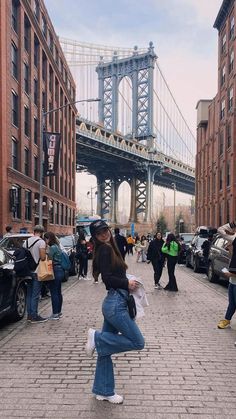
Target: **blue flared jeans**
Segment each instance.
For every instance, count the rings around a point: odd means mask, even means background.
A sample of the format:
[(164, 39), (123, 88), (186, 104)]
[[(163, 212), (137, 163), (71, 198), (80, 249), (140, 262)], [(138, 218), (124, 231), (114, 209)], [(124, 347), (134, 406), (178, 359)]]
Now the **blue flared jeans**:
[(132, 350), (142, 350), (145, 344), (144, 339), (135, 321), (130, 318), (127, 308), (127, 301), (128, 291), (119, 289), (123, 295), (122, 297), (115, 289), (110, 289), (103, 302), (102, 309), (104, 320), (102, 331), (95, 331), (95, 342), (97, 354), (98, 354), (94, 382), (92, 392), (97, 395), (110, 396), (115, 395), (115, 387), (113, 365), (111, 355)]
[(236, 284), (229, 283), (228, 290), (228, 307), (226, 312), (225, 319), (230, 320), (233, 316), (236, 310)]

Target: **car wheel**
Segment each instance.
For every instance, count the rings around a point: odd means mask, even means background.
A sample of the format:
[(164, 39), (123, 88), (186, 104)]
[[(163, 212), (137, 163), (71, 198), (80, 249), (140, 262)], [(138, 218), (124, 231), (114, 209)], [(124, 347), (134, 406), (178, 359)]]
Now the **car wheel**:
[(72, 265), (70, 272), (70, 274), (71, 276), (78, 275), (78, 266), (76, 258), (73, 258)]
[(207, 272), (209, 282), (213, 283), (216, 282), (217, 278), (217, 275), (215, 274), (212, 262), (210, 262), (208, 268), (208, 274)]
[(186, 267), (190, 268), (188, 267), (192, 267), (191, 266), (189, 262), (189, 257), (186, 256), (186, 263), (185, 261)]
[(25, 284), (24, 283), (20, 283), (17, 288), (15, 296), (15, 300), (13, 308), (12, 317), (15, 321), (21, 320), (24, 316), (26, 308), (26, 297), (27, 293)]
[(198, 258), (196, 257), (194, 257), (193, 262), (193, 271), (195, 272), (199, 272), (199, 265)]

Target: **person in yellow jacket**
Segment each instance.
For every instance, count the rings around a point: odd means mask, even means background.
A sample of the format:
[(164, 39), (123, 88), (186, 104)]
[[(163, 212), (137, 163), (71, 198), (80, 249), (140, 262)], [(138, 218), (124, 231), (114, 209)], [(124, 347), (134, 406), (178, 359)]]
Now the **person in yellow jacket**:
[(161, 250), (167, 257), (167, 267), (168, 271), (169, 281), (164, 290), (173, 291), (175, 292), (179, 290), (178, 289), (175, 274), (175, 267), (178, 260), (178, 254), (181, 248), (174, 234), (170, 233), (167, 237), (166, 241), (163, 245)]
[(135, 244), (135, 240), (134, 239), (130, 234), (127, 238), (128, 250), (128, 254), (132, 254), (133, 256), (133, 248)]

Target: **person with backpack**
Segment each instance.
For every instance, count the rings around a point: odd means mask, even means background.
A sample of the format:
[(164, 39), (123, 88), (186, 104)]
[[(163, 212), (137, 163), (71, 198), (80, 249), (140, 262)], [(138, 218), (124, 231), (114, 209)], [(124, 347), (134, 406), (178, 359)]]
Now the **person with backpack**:
[(46, 240), (48, 258), (52, 260), (53, 264), (54, 280), (48, 281), (47, 284), (50, 290), (52, 307), (52, 314), (48, 319), (55, 320), (59, 320), (62, 315), (62, 308), (63, 300), (61, 288), (62, 281), (65, 275), (65, 271), (62, 265), (63, 265), (62, 258), (63, 260), (63, 251), (61, 250), (59, 241), (56, 236), (53, 232), (47, 232), (44, 236), (45, 242)]
[[(36, 225), (34, 228), (34, 235), (25, 241), (24, 246), (27, 252), (31, 252), (28, 256), (28, 261), (29, 269), (32, 279), (27, 285), (27, 320), (33, 323), (41, 323), (46, 321), (49, 319), (41, 317), (38, 313), (38, 305), (41, 291), (42, 283), (38, 279), (36, 270), (38, 264), (40, 260), (46, 260), (46, 246), (45, 242), (42, 238), (44, 231), (44, 227), (40, 225)], [(33, 265), (31, 258), (35, 263)]]
[(147, 253), (147, 260), (148, 264), (151, 261), (153, 267), (154, 273), (154, 288), (157, 289), (162, 289), (162, 288), (159, 282), (161, 277), (164, 265), (165, 260), (165, 256), (161, 250), (164, 243), (161, 232), (157, 232), (154, 237), (154, 239), (150, 242)]

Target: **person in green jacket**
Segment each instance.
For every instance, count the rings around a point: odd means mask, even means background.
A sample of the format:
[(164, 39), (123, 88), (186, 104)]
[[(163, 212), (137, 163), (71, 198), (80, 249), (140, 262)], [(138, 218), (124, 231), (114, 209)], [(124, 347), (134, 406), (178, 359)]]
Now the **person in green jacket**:
[(170, 233), (167, 237), (166, 241), (167, 242), (163, 244), (162, 249), (161, 249), (163, 253), (167, 255), (167, 267), (168, 271), (169, 281), (164, 290), (174, 291), (174, 292), (178, 291), (178, 289), (175, 274), (175, 267), (178, 260), (178, 254), (180, 250), (180, 245), (177, 240), (174, 234)]

